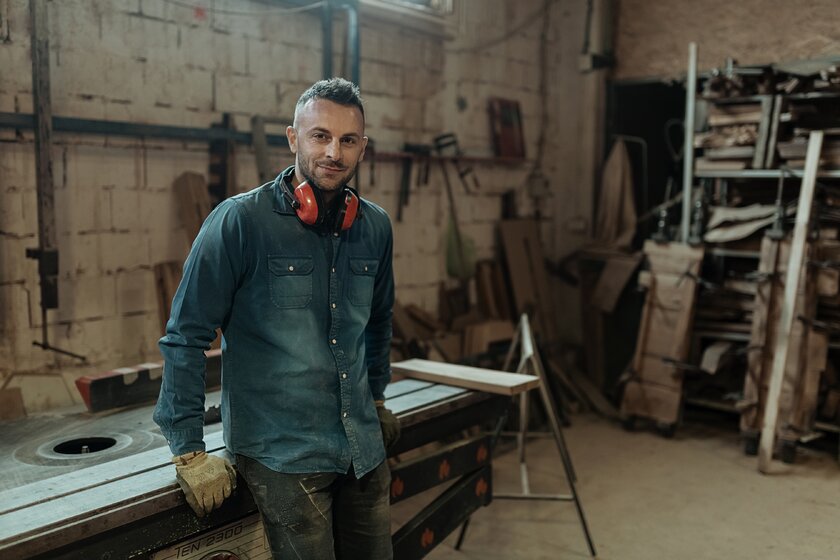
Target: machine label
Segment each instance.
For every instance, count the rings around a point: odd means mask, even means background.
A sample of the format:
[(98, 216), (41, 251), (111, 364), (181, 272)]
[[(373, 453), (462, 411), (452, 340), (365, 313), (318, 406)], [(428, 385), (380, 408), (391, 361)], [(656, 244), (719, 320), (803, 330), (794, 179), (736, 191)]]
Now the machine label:
[(271, 560), (271, 555), (266, 543), (262, 524), (258, 515), (253, 515), (240, 521), (216, 528), (190, 540), (179, 543), (157, 552), (152, 556), (150, 560)]

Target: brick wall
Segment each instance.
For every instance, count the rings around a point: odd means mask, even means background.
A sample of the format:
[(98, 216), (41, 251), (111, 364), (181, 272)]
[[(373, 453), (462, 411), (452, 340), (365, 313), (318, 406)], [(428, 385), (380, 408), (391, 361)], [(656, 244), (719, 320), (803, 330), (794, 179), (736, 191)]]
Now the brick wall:
[[(25, 248), (37, 246), (34, 151), (31, 132), (0, 130), (0, 386), (21, 386), (29, 412), (79, 402), (72, 381), (80, 375), (158, 358), (159, 323), (153, 274), (154, 264), (184, 258), (189, 248), (171, 184), (184, 170), (207, 174), (207, 144), (55, 133), (53, 147), (60, 265), (59, 309), (48, 313), (48, 330), (51, 343), (88, 357), (88, 365), (31, 346), (42, 337), (36, 262), (24, 258)], [(251, 115), (291, 116), (297, 96), (322, 74), (320, 17), (309, 14), (277, 15), (267, 3), (229, 0), (195, 1), (218, 10), (197, 11), (160, 0), (65, 0), (49, 2), (53, 115), (204, 127), (232, 112), (239, 130), (248, 130)], [(496, 95), (521, 101), (529, 157), (533, 155), (540, 123), (537, 57), (541, 24), (539, 16), (506, 41), (487, 48), (473, 48), (508, 32), (542, 7), (542, 1), (464, 0), (452, 20), (454, 39), (448, 40), (367, 17), (361, 19), (361, 86), (367, 105), (368, 131), (380, 151), (396, 151), (405, 141), (429, 142), (434, 135), (455, 130), (469, 155), (491, 155), (485, 98)], [(585, 97), (593, 79), (578, 75), (576, 57), (582, 35), (584, 6), (554, 3), (549, 28), (549, 89), (545, 169), (551, 188), (535, 201), (526, 181), (529, 165), (475, 164), (482, 191), (470, 197), (454, 182), (463, 233), (474, 241), (480, 259), (496, 256), (495, 223), (501, 216), (501, 193), (516, 188), (523, 213), (541, 210), (546, 254), (559, 258), (585, 241), (591, 209), (592, 158), (581, 139), (593, 135), (592, 102)], [(399, 300), (436, 311), (438, 282), (445, 279), (445, 235), (448, 211), (439, 168), (433, 165), (429, 185), (414, 190), (402, 222), (395, 224), (395, 270)], [(32, 113), (28, 2), (24, 0), (0, 0), (0, 111)], [(378, 161), (375, 186), (368, 187), (369, 165), (362, 164), (362, 192), (396, 217), (400, 162)], [(244, 191), (258, 185), (253, 152), (247, 147), (237, 146), (238, 189)], [(269, 150), (278, 168), (292, 162), (286, 150)], [(262, 13), (259, 17), (221, 13), (221, 9)], [(337, 23), (334, 46), (342, 48), (341, 25)]]

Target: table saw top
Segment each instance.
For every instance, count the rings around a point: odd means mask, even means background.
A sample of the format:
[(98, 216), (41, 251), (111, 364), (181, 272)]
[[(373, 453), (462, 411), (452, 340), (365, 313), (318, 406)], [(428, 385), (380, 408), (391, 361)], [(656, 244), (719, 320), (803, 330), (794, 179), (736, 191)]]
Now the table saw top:
[[(177, 506), (183, 502), (170, 461), (171, 455), (165, 440), (151, 418), (153, 405), (93, 415), (80, 407), (14, 421), (0, 422), (0, 468), (6, 475), (0, 481), (0, 551), (23, 550), (30, 554), (43, 552), (44, 535), (50, 535), (51, 546), (65, 544), (82, 535), (89, 536)], [(450, 410), (480, 401), (487, 396), (466, 389), (416, 380), (402, 380), (390, 384), (386, 391), (387, 402), (405, 428)], [(220, 422), (204, 427), (208, 453), (225, 454)], [(220, 392), (207, 394), (206, 405), (211, 408), (220, 402)], [(80, 452), (83, 445), (87, 445), (87, 453)]]

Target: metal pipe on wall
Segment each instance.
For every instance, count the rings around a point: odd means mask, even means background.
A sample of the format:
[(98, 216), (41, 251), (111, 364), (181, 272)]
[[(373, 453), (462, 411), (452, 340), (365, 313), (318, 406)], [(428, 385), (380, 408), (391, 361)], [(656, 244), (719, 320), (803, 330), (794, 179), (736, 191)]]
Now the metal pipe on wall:
[(697, 79), (697, 43), (691, 42), (689, 46), (688, 73), (686, 83), (686, 108), (684, 134), (683, 188), (681, 231), (680, 240), (687, 244), (690, 231), (692, 200), (692, 190), (694, 159), (694, 153), (693, 140), (695, 124), (695, 110)]

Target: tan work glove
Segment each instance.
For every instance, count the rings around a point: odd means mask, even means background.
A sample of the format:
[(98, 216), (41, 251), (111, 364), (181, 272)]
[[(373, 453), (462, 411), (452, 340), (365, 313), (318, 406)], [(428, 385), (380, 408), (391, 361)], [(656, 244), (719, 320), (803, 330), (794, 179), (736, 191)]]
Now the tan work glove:
[(376, 401), (376, 408), (383, 437), (384, 447), (388, 449), (399, 439), (400, 433), (400, 425), (398, 420), (389, 409), (385, 408), (384, 401)]
[(210, 455), (203, 451), (197, 451), (173, 457), (172, 461), (176, 466), (176, 477), (188, 503), (198, 516), (202, 517), (220, 506), (236, 487), (236, 475), (234, 469), (226, 459)]

